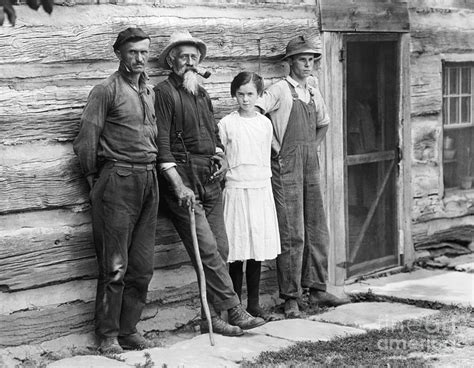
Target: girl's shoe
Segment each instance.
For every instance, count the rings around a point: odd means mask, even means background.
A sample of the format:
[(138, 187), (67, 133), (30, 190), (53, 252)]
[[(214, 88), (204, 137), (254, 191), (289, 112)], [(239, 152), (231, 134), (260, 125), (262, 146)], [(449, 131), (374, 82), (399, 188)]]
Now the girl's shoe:
[(272, 317), (271, 316), (271, 315), (262, 308), (259, 306), (255, 307), (247, 307), (247, 312), (254, 317), (259, 317), (265, 320), (266, 321), (270, 321)]

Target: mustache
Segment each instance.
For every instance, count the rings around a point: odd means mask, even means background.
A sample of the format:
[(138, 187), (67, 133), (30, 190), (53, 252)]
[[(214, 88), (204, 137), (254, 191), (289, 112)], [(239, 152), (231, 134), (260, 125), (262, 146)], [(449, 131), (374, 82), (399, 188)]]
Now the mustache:
[(211, 72), (205, 69), (197, 67), (191, 66), (186, 68), (186, 72), (188, 71), (192, 71), (196, 73), (202, 77), (206, 79), (210, 77), (211, 76)]

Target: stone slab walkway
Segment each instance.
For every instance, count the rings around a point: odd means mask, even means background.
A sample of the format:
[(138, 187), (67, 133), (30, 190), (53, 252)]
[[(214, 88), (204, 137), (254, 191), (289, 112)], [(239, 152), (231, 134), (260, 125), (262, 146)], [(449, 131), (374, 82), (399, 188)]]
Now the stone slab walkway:
[[(420, 319), (440, 312), (407, 304), (391, 302), (365, 302), (345, 305), (305, 319), (298, 319), (275, 321), (248, 332), (242, 337), (226, 337), (215, 334), (215, 346), (210, 346), (208, 335), (200, 335), (165, 348), (155, 348), (142, 351), (132, 351), (119, 355), (117, 360), (99, 356), (77, 356), (50, 363), (47, 368), (111, 368), (132, 367), (145, 364), (147, 359), (153, 361), (155, 367), (183, 368), (192, 367), (238, 367), (243, 359), (251, 360), (264, 351), (276, 351), (289, 346), (298, 341), (326, 341), (337, 337), (365, 333), (370, 330), (391, 327), (402, 321)], [(376, 295), (392, 297), (400, 299), (430, 301), (451, 305), (474, 306), (473, 293), (474, 274), (470, 273), (441, 270), (427, 270), (421, 269), (410, 273), (404, 273), (366, 280), (345, 287), (345, 291), (350, 294), (355, 294), (371, 292)], [(450, 363), (447, 356), (444, 364)]]
[(400, 299), (435, 302), (447, 305), (453, 305), (465, 307), (474, 306), (474, 274), (472, 273), (442, 270), (434, 270), (420, 269), (415, 271), (407, 273), (402, 273), (374, 279), (369, 279), (350, 285), (346, 286), (345, 291), (350, 294), (366, 293), (370, 292), (379, 296), (388, 296)]

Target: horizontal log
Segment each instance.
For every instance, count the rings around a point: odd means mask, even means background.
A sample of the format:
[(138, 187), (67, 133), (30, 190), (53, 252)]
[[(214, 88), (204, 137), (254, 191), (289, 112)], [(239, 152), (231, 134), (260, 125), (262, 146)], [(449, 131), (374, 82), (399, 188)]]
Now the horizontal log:
[[(40, 305), (31, 300), (35, 307), (25, 310), (17, 310), (10, 314), (0, 316), (0, 347), (42, 342), (48, 340), (74, 333), (85, 333), (93, 329), (95, 289), (95, 282), (88, 282), (88, 295), (82, 294), (83, 299), (78, 298), (71, 300), (65, 299), (55, 304)], [(194, 270), (189, 265), (175, 270), (162, 270), (156, 271), (149, 288), (147, 300), (147, 306), (142, 316), (145, 321), (151, 317), (146, 309), (167, 308), (167, 305), (174, 305), (187, 304), (192, 299), (198, 297), (198, 289)], [(68, 283), (61, 286), (57, 286), (55, 292), (73, 297), (74, 295), (68, 288)], [(14, 294), (21, 294), (21, 291)], [(185, 323), (189, 321), (181, 321)]]
[[(39, 289), (35, 291), (22, 291), (11, 293), (0, 293), (0, 301), (4, 304), (6, 297), (14, 294), (17, 303), (16, 310), (10, 302), (10, 313), (0, 314), (0, 348), (4, 347), (39, 343), (76, 333), (86, 333), (93, 330), (95, 287), (95, 282), (91, 280), (83, 280), (78, 282), (71, 282)], [(147, 304), (142, 314), (139, 329), (145, 332), (155, 331), (172, 330), (195, 319), (199, 314), (198, 289), (195, 272), (191, 266), (183, 266), (178, 269), (168, 270), (156, 270), (150, 285), (147, 300)], [(262, 268), (261, 287), (261, 294), (274, 294), (277, 288), (274, 261), (264, 263)], [(33, 300), (26, 300), (33, 292), (37, 292), (37, 297)], [(76, 296), (73, 287), (78, 289)], [(185, 308), (192, 309), (186, 312)], [(52, 297), (48, 298), (48, 292)]]
[(419, 12), (424, 10), (427, 11), (432, 10), (437, 8), (442, 10), (445, 9), (474, 9), (474, 3), (469, 0), (448, 0), (450, 1), (442, 0), (410, 0), (409, 5), (412, 8), (418, 8)]
[(365, 32), (375, 31), (384, 32), (408, 32), (410, 28), (407, 5), (407, 2), (390, 2), (374, 0), (360, 0), (356, 2), (349, 0), (320, 0), (321, 22), (321, 29), (324, 31), (341, 31), (352, 32), (356, 31)]
[(167, 44), (170, 36), (174, 31), (185, 28), (207, 43), (208, 54), (211, 58), (222, 57), (262, 56), (269, 57), (283, 53), (286, 43), (295, 35), (303, 32), (313, 37), (319, 35), (316, 19), (312, 13), (308, 12), (308, 18), (295, 18), (283, 12), (272, 17), (256, 18), (254, 13), (252, 17), (239, 19), (223, 14), (218, 18), (212, 15), (199, 17), (192, 16), (184, 17), (177, 12), (166, 15), (158, 9), (149, 6), (135, 7), (124, 7), (118, 11), (109, 7), (91, 6), (98, 13), (102, 13), (102, 19), (95, 15), (85, 19), (81, 13), (86, 7), (60, 9), (54, 16), (63, 18), (61, 26), (52, 23), (41, 25), (5, 28), (0, 37), (0, 54), (3, 55), (0, 63), (44, 63), (75, 62), (83, 60), (116, 60), (112, 47), (119, 31), (131, 24), (139, 25), (152, 37), (151, 54), (156, 56)]
[(13, 146), (0, 146), (0, 194), (0, 214), (12, 211), (40, 209), (50, 208), (81, 204), (88, 202), (88, 190), (87, 185), (82, 175), (77, 157), (74, 155), (71, 144), (59, 144), (49, 145), (41, 143)]
[[(93, 278), (97, 276), (97, 266), (93, 244), (91, 223), (87, 212), (80, 215), (64, 210), (59, 210), (62, 216), (67, 217), (66, 226), (64, 219), (59, 222), (55, 220), (58, 215), (58, 210), (42, 211), (32, 213), (27, 217), (31, 218), (34, 214), (42, 218), (45, 222), (27, 228), (14, 226), (13, 221), (8, 219), (11, 215), (0, 216), (5, 221), (10, 223), (11, 227), (0, 231), (0, 284), (2, 289), (11, 291), (20, 290), (84, 278)], [(189, 262), (189, 258), (171, 222), (161, 214), (158, 221), (154, 260), (156, 269), (174, 267)]]
[[(63, 82), (61, 86), (55, 86), (53, 80), (54, 76), (50, 75), (42, 81), (48, 86), (39, 88), (36, 84), (26, 85), (19, 89), (12, 89), (8, 87), (0, 87), (0, 142), (4, 144), (16, 144), (28, 142), (40, 139), (55, 141), (70, 141), (74, 139), (78, 132), (81, 114), (89, 93), (95, 83), (99, 83), (100, 79), (91, 81), (87, 79), (83, 81), (83, 86), (76, 83), (73, 75), (69, 74), (68, 79), (71, 83)], [(242, 70), (253, 70), (258, 71), (258, 64), (248, 61), (233, 64), (229, 67), (223, 67), (219, 64), (210, 64), (210, 69), (214, 74), (204, 84), (211, 96), (214, 106), (216, 119), (220, 119), (235, 108), (236, 102), (230, 97), (230, 84), (233, 77)], [(268, 83), (285, 74), (285, 65), (278, 63), (268, 62), (263, 64), (266, 70), (262, 75)], [(152, 76), (149, 83), (153, 85), (166, 77)]]
[[(64, 280), (58, 284), (38, 287), (31, 289), (20, 290), (7, 292), (0, 292), (0, 314), (7, 315), (21, 311), (50, 308), (80, 300), (84, 302), (89, 302), (95, 300), (96, 290), (96, 279), (82, 279), (80, 280), (68, 281)], [(182, 292), (176, 292), (176, 288), (182, 291), (189, 286), (193, 289), (193, 293), (197, 295), (197, 288), (195, 272), (191, 265), (183, 265), (176, 268), (159, 269), (155, 269), (154, 274), (148, 289), (149, 290), (147, 300), (148, 303), (158, 303), (167, 304), (177, 301), (178, 295)]]
[(450, 218), (444, 218), (418, 223), (413, 225), (412, 234), (415, 247), (430, 244), (451, 241), (464, 242), (468, 244), (474, 240), (474, 214), (469, 216)]
[(42, 342), (62, 336), (77, 333), (85, 333), (93, 330), (94, 307), (94, 302), (85, 303), (81, 302), (67, 304), (51, 309), (32, 311), (20, 312), (7, 316), (0, 316), (0, 347), (4, 347)]

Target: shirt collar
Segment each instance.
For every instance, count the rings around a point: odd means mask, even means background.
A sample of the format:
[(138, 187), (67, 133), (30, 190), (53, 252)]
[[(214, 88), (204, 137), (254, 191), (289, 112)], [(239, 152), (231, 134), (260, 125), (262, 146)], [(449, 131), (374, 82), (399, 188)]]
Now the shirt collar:
[(305, 87), (305, 86), (300, 85), (297, 81), (290, 76), (288, 75), (286, 78), (289, 83), (294, 87), (299, 87), (303, 89), (308, 89), (306, 88)]
[(301, 89), (309, 91), (310, 95), (313, 96), (314, 94), (313, 86), (310, 85), (308, 80), (307, 79), (306, 87), (300, 84), (294, 79), (290, 76), (288, 75), (286, 78), (287, 81), (295, 88), (299, 87)]
[[(132, 84), (131, 74), (126, 66), (121, 62), (118, 70), (120, 74), (125, 80), (131, 84)], [(147, 73), (145, 71), (140, 74), (139, 80), (139, 84), (140, 90), (149, 78)]]

